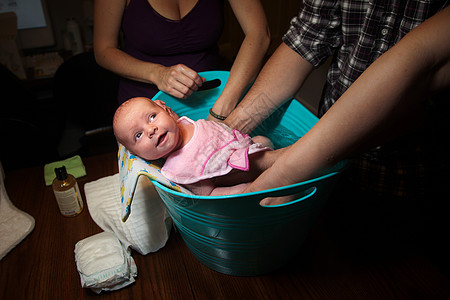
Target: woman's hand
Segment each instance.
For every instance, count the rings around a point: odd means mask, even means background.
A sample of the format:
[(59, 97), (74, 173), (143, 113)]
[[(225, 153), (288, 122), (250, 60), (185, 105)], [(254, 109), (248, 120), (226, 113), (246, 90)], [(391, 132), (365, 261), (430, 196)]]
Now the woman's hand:
[(206, 78), (201, 77), (198, 73), (193, 70), (182, 64), (172, 66), (168, 67), (160, 66), (153, 81), (155, 85), (157, 85), (158, 89), (177, 98), (184, 99), (191, 95), (195, 91), (202, 85)]

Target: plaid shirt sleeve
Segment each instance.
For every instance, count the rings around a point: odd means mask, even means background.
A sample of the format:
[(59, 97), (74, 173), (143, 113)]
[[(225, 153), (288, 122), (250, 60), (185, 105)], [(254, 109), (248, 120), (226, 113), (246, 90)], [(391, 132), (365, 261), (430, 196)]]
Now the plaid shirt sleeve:
[(447, 5), (449, 1), (439, 0), (416, 0), (412, 1), (396, 0), (304, 0), (303, 5), (298, 15), (291, 20), (291, 26), (283, 37), (283, 42), (316, 68), (322, 64), (329, 56), (335, 55), (329, 70), (320, 109), (320, 115), (326, 112), (334, 103), (366, 69), (369, 65), (401, 39), (406, 34), (425, 20)]
[(316, 68), (325, 61), (342, 42), (341, 25), (341, 19), (339, 10), (339, 1), (321, 0), (323, 1), (305, 0), (301, 9), (297, 15), (291, 21), (290, 27), (287, 32), (283, 37), (283, 42), (309, 62)]

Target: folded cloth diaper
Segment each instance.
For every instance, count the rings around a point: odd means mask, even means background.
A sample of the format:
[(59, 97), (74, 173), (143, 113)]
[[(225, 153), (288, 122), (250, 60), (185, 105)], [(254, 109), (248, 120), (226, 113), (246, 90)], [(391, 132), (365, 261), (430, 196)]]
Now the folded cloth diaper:
[(121, 194), (122, 212), (121, 218), (124, 223), (127, 220), (131, 212), (131, 202), (132, 202), (139, 176), (143, 175), (164, 185), (174, 190), (188, 194), (192, 194), (189, 190), (165, 178), (161, 173), (161, 167), (162, 163), (159, 161), (150, 162), (145, 160), (130, 153), (124, 146), (119, 144), (119, 155), (118, 159), (121, 189), (120, 187)]
[(103, 232), (81, 240), (77, 243), (74, 250), (77, 269), (79, 273), (82, 287), (85, 288), (91, 288), (94, 292), (99, 293), (102, 291), (113, 291), (124, 287), (134, 282), (137, 275), (137, 268), (133, 259), (130, 254), (130, 251), (123, 246), (114, 234), (107, 232)]
[(26, 237), (35, 227), (35, 221), (33, 217), (26, 213), (16, 208), (9, 199), (4, 183), (4, 172), (0, 161), (0, 260)]
[(87, 205), (90, 215), (97, 225), (105, 231), (114, 233), (119, 238), (126, 248), (130, 247), (144, 255), (158, 250), (164, 246), (168, 240), (172, 224), (172, 220), (169, 216), (163, 203), (150, 180), (146, 176), (141, 176), (136, 184), (134, 195), (133, 213), (127, 222), (122, 222), (120, 218), (121, 216), (122, 206), (120, 201), (121, 197), (121, 190), (119, 173), (114, 175), (105, 177), (92, 182), (86, 183), (84, 187)]
[(51, 185), (55, 177), (56, 177), (54, 169), (60, 167), (65, 166), (67, 170), (67, 173), (72, 175), (76, 178), (82, 177), (86, 175), (85, 167), (80, 156), (77, 155), (70, 158), (63, 160), (47, 164), (44, 167), (44, 175), (46, 186)]

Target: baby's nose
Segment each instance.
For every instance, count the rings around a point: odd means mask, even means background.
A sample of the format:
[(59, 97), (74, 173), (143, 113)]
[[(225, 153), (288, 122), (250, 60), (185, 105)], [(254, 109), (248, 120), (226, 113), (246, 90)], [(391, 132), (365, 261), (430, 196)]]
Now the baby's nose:
[(156, 133), (157, 129), (157, 127), (152, 125), (150, 127), (149, 125), (148, 132), (148, 137), (151, 138), (152, 138), (152, 136)]

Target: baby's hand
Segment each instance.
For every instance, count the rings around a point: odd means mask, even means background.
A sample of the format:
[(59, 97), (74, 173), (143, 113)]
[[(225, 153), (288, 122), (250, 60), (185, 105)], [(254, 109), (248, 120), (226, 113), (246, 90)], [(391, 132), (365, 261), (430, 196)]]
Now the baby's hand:
[(268, 147), (269, 148), (274, 149), (274, 146), (270, 139), (264, 136), (256, 136), (252, 138), (253, 142), (262, 144), (264, 147)]

